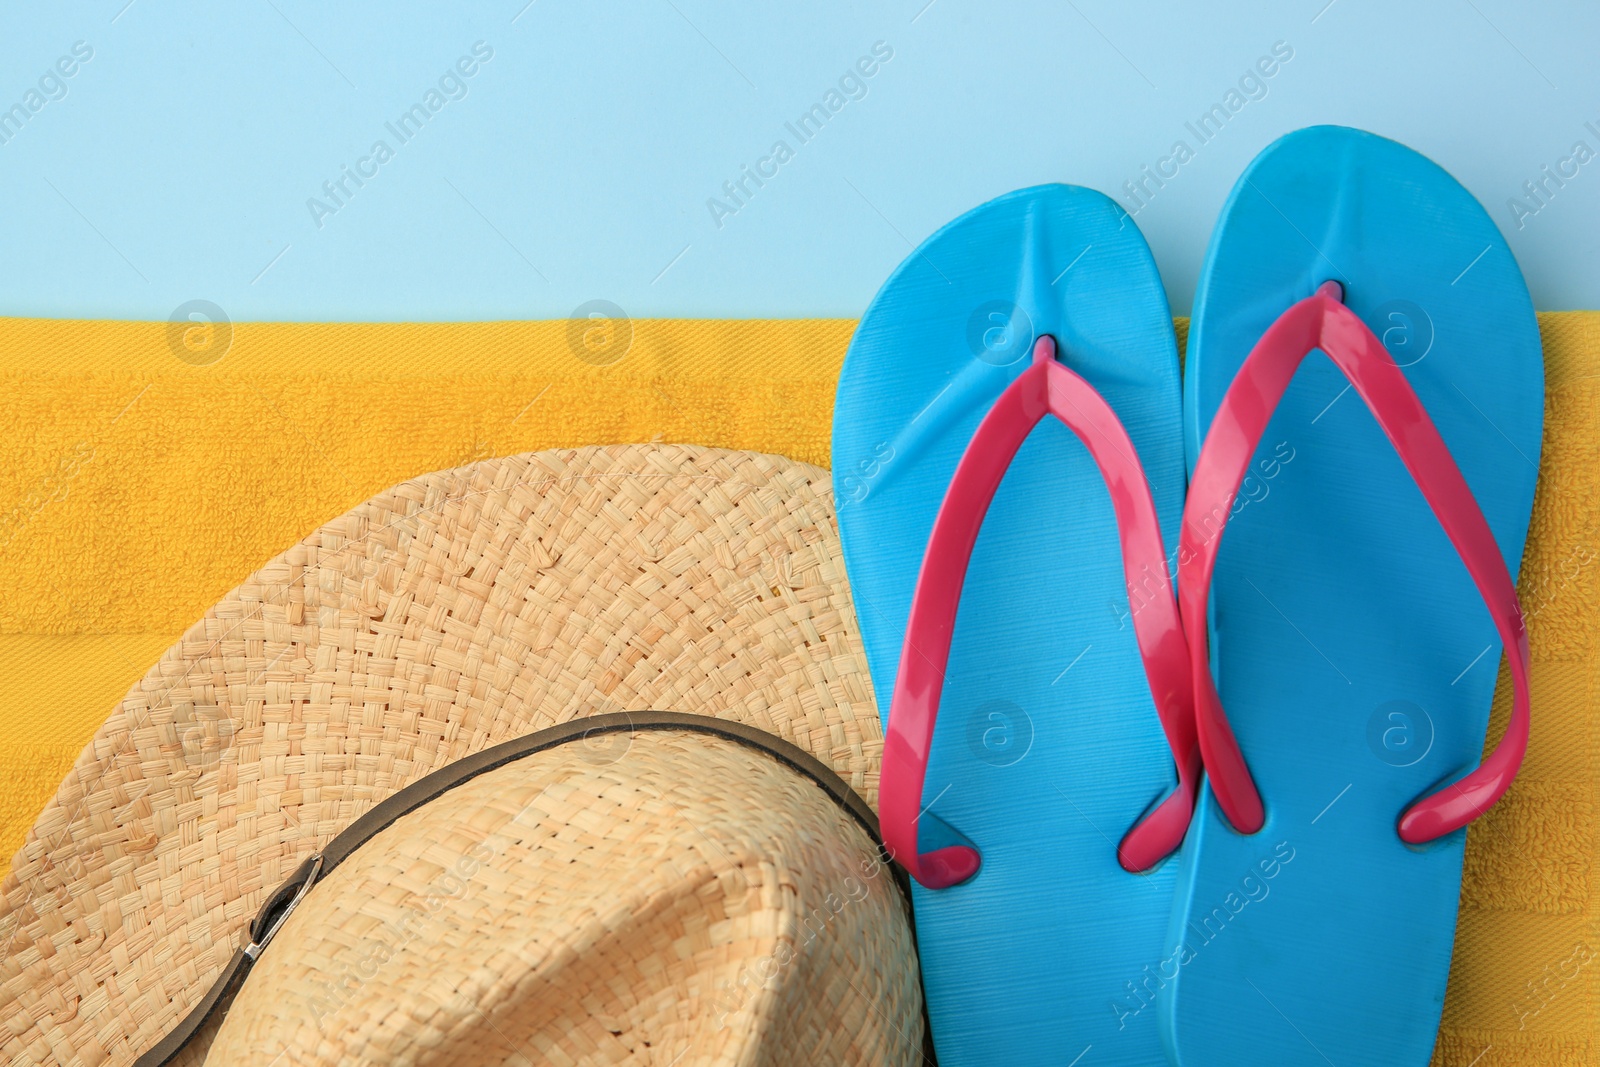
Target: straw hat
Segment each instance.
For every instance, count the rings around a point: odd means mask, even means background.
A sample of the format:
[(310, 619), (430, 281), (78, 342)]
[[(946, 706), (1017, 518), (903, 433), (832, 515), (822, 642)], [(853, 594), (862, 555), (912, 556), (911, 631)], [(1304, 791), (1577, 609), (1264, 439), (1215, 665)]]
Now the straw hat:
[[(411, 480), (351, 511), (266, 566), (197, 623), (117, 706), (31, 831), (0, 891), (0, 1052), (9, 1063), (130, 1064), (182, 1024), (263, 928), (251, 920), (268, 900), (272, 942), (175, 1063), (909, 1064), (922, 1060), (925, 1029), (906, 902), (872, 835), (882, 737), (846, 587), (826, 472), (772, 456), (665, 445), (566, 450), (495, 460)], [(301, 872), (329, 863), (284, 919)]]

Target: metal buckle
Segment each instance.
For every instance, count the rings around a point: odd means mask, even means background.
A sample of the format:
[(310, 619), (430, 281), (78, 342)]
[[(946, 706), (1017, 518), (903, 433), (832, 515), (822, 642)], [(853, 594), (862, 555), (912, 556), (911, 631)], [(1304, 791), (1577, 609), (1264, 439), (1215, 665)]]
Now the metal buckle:
[(290, 915), (305, 897), (316, 882), (322, 866), (322, 857), (319, 852), (311, 857), (311, 863), (306, 876), (293, 897), (273, 921), (259, 940), (253, 940), (243, 948), (243, 954), (254, 962), (271, 941)]

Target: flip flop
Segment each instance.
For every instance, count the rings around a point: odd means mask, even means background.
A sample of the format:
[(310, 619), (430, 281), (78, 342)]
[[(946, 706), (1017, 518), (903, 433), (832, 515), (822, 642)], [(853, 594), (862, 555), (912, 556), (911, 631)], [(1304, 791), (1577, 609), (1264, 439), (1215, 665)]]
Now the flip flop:
[[(1514, 585), (1531, 511), (1543, 425), (1541, 341), (1529, 296), (1511, 252), (1480, 204), (1439, 166), (1397, 143), (1357, 130), (1319, 126), (1282, 137), (1250, 164), (1221, 213), (1199, 284), (1188, 356), (1184, 435), (1194, 465), (1179, 552), (1180, 601), (1195, 667), (1197, 721), (1208, 780), (1183, 854), (1159, 1013), (1172, 1062), (1180, 1067), (1257, 1062), (1347, 1067), (1428, 1063), (1439, 1023), (1455, 929), (1466, 829), (1510, 784), (1527, 745), (1527, 645)], [(1504, 737), (1480, 768), (1502, 647), (1507, 652), (1516, 704)]]
[(913, 878), (914, 914), (935, 1044), (943, 1066), (1069, 1064), (1092, 1049), (1126, 1064), (1164, 1064), (1154, 1013), (1142, 1011), (1136, 990), (1161, 953), (1174, 883), (1170, 854), (1187, 828), (1198, 778), (1188, 663), (1163, 545), (1173, 543), (1184, 491), (1180, 401), (1174, 336), (1158, 272), (1138, 228), (1105, 195), (1057, 184), (1018, 191), (976, 208), (934, 234), (897, 269), (859, 323), (841, 374), (834, 420), (835, 489), (846, 564), (886, 733), (880, 804), (886, 841)]

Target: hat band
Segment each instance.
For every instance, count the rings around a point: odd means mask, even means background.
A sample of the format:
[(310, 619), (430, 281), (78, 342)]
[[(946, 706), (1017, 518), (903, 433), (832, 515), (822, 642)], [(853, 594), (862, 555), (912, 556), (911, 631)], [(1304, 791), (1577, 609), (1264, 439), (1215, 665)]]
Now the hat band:
[(909, 900), (909, 887), (884, 848), (876, 815), (865, 801), (829, 767), (809, 753), (772, 734), (732, 721), (701, 715), (653, 710), (609, 713), (578, 719), (491, 747), (427, 775), (384, 799), (330, 840), (324, 848), (305, 859), (293, 874), (268, 896), (248, 928), (248, 942), (237, 951), (199, 1004), (169, 1033), (135, 1062), (135, 1067), (163, 1067), (181, 1052), (213, 1016), (223, 1017), (251, 969), (292, 912), (312, 888), (365, 843), (404, 816), (454, 788), (482, 774), (536, 753), (599, 734), (661, 730), (693, 731), (717, 736), (764, 752), (819, 785), (833, 801), (866, 831)]

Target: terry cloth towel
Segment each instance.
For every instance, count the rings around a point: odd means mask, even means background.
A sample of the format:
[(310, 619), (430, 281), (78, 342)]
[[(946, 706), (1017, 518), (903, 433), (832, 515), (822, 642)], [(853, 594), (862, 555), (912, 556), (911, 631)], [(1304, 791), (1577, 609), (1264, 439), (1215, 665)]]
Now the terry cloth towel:
[[(542, 449), (657, 440), (765, 451), (825, 466), (835, 383), (854, 324), (851, 320), (534, 322), (367, 325), (231, 324), (197, 339), (166, 323), (0, 319), (0, 785), (0, 872), (88, 739), (125, 692), (204, 611), (267, 560), (350, 507), (411, 476), (484, 458)], [(1533, 743), (1519, 780), (1498, 807), (1470, 829), (1457, 946), (1435, 1064), (1465, 1067), (1600, 1065), (1600, 897), (1594, 893), (1600, 775), (1600, 312), (1541, 314), (1549, 390), (1543, 468), (1520, 585), (1534, 656)], [(1503, 676), (1492, 739), (1503, 729), (1510, 696)]]

